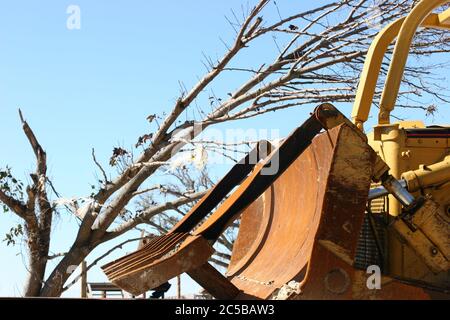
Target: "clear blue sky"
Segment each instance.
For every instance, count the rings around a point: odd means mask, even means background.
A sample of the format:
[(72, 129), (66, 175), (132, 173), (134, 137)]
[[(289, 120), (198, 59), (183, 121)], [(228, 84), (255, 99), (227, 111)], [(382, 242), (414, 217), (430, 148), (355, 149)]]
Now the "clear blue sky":
[[(124, 0), (31, 1), (17, 0), (0, 2), (0, 166), (11, 165), (19, 178), (24, 179), (34, 168), (33, 154), (21, 130), (17, 110), (19, 106), (47, 152), (50, 176), (59, 192), (66, 197), (86, 195), (90, 193), (90, 185), (96, 181), (96, 171), (90, 156), (91, 148), (95, 148), (100, 161), (106, 164), (114, 145), (130, 146), (136, 142), (136, 138), (149, 130), (146, 115), (169, 110), (179, 92), (178, 80), (182, 80), (188, 88), (203, 74), (202, 53), (219, 58), (225, 50), (219, 38), (230, 41), (234, 33), (224, 18), (234, 7), (238, 12), (242, 1), (197, 0), (193, 1), (153, 1)], [(7, 247), (5, 242), (0, 242), (0, 296), (20, 296), (25, 273), (21, 247)], [(279, 130), (284, 135), (301, 123), (311, 109), (293, 109), (244, 122), (230, 124), (223, 128), (249, 127)], [(73, 239), (77, 224), (72, 217), (62, 216), (55, 222), (52, 250), (58, 252), (66, 249)], [(71, 3), (81, 7), (81, 30), (66, 29), (66, 9)], [(279, 4), (281, 15), (312, 5), (305, 1), (288, 2), (280, 0)], [(19, 220), (12, 216), (0, 213), (0, 238)], [(107, 280), (97, 266), (89, 275), (91, 281)], [(435, 122), (450, 122), (448, 112), (441, 111)], [(110, 247), (111, 243), (95, 250), (88, 262)], [(185, 279), (188, 292), (197, 290), (189, 280)], [(339, 106), (348, 116), (351, 108), (351, 104)], [(244, 64), (254, 58), (248, 54), (239, 60)], [(116, 254), (116, 256), (135, 249), (133, 245)], [(65, 296), (78, 296), (78, 290), (69, 291)], [(423, 118), (423, 114), (411, 112), (412, 117)], [(225, 81), (220, 89), (229, 90)], [(135, 235), (124, 236), (119, 241)], [(272, 7), (269, 14), (276, 14)]]

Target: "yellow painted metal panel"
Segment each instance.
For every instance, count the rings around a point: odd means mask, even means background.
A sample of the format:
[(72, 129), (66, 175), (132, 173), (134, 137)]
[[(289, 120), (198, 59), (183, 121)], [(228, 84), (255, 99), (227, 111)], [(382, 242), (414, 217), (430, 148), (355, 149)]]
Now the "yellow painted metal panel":
[[(434, 28), (450, 29), (450, 8), (439, 14), (429, 14), (434, 8), (448, 2), (448, 0), (431, 0), (427, 2), (426, 10), (431, 5), (432, 9), (421, 13), (426, 18), (418, 17), (417, 12), (411, 19), (408, 15), (407, 27), (403, 27), (406, 19), (402, 18), (390, 24), (377, 35), (369, 48), (360, 78), (360, 82), (357, 90), (352, 112), (352, 118), (354, 123), (363, 131), (363, 123), (368, 119), (370, 108), (372, 104), (375, 91), (384, 56), (389, 46), (394, 40), (398, 34), (404, 32), (403, 30), (414, 30), (413, 35), (420, 24), (421, 27)], [(389, 123), (389, 113), (393, 109), (398, 92), (398, 88), (391, 91), (394, 80), (396, 82), (402, 78), (405, 65), (411, 42), (404, 40), (405, 36), (397, 41), (396, 47), (402, 47), (402, 50), (398, 49), (394, 52), (394, 59), (397, 54), (402, 56), (391, 63), (390, 72), (386, 81), (385, 88), (383, 94), (384, 100), (384, 104), (380, 112), (379, 118), (383, 118), (387, 117), (387, 121), (382, 120), (380, 123)], [(387, 112), (386, 106), (388, 102), (392, 104), (392, 108)], [(424, 10), (423, 6), (416, 10)], [(400, 86), (400, 82), (398, 82), (398, 87)], [(382, 117), (383, 111), (385, 113)]]

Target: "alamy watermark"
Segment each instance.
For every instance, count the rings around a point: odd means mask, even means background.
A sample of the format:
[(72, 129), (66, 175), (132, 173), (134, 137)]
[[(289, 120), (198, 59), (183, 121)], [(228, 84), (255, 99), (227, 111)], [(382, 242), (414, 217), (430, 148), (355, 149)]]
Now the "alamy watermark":
[[(188, 127), (176, 130), (172, 133), (169, 142), (177, 144), (172, 150), (171, 167), (175, 168), (189, 163), (194, 164), (199, 170), (207, 164), (235, 164), (233, 160), (238, 160), (251, 150), (247, 149), (242, 148), (247, 145), (253, 148), (258, 147), (259, 158), (255, 156), (249, 157), (248, 164), (255, 164), (260, 161), (264, 161), (267, 155), (271, 154), (261, 171), (261, 175), (274, 175), (278, 173), (279, 169), (279, 152), (271, 152), (276, 149), (281, 142), (279, 129), (256, 129), (252, 128), (244, 129), (239, 128), (222, 130), (212, 128), (204, 131), (200, 124), (195, 123)], [(191, 147), (190, 152), (178, 152), (187, 146)]]
[(67, 6), (66, 12), (68, 15), (66, 22), (66, 26), (68, 30), (77, 30), (81, 29), (81, 10), (79, 6), (77, 5), (72, 5), (74, 4)]
[(367, 288), (371, 290), (377, 290), (381, 289), (381, 270), (379, 266), (377, 265), (371, 265), (367, 267), (366, 272), (366, 273), (371, 275), (367, 278), (366, 284)]

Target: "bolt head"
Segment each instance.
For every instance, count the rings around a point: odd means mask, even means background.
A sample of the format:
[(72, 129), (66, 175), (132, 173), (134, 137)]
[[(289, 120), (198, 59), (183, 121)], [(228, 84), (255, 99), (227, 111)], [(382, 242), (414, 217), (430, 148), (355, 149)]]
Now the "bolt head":
[(435, 247), (431, 247), (430, 251), (432, 256), (435, 256), (438, 252), (438, 251)]

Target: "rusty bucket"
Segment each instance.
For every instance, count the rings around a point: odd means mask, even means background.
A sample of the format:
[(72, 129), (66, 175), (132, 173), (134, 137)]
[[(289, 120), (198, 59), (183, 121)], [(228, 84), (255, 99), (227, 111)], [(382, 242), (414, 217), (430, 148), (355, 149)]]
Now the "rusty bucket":
[(234, 299), (422, 299), (429, 298), (429, 294), (423, 290), (383, 276), (383, 290), (372, 290), (367, 287), (367, 277), (366, 270), (359, 270), (353, 267), (361, 228), (363, 221), (375, 158), (373, 150), (354, 127), (344, 124), (315, 137), (312, 143), (268, 189), (242, 213), (240, 227), (226, 275), (228, 279), (239, 290)]
[[(313, 254), (320, 245), (333, 253), (340, 262), (350, 264), (355, 252), (357, 239), (363, 219), (371, 177), (374, 158), (373, 153), (361, 135), (348, 125), (342, 125), (316, 137), (313, 142), (277, 180), (254, 202), (243, 212), (238, 236), (233, 249), (232, 257), (227, 274), (232, 283), (241, 290), (241, 297), (251, 297), (263, 299), (281, 297), (286, 298), (301, 294), (309, 278)], [(328, 262), (324, 256), (319, 258), (321, 264), (325, 266)], [(326, 291), (326, 285), (322, 280), (320, 285)], [(337, 287), (336, 291), (344, 290)]]
[[(317, 244), (317, 237), (321, 223), (328, 219), (327, 224), (336, 229), (333, 239), (327, 239), (336, 246), (346, 248), (358, 232), (363, 217), (366, 199), (370, 182), (373, 154), (361, 135), (348, 125), (342, 125), (325, 133), (319, 134), (305, 150), (289, 164), (286, 170), (261, 192), (261, 196), (248, 205), (243, 204), (242, 218), (238, 237), (233, 250), (232, 258), (227, 274), (232, 283), (241, 291), (241, 297), (268, 298), (283, 286), (293, 280), (300, 281), (305, 277), (313, 246)], [(214, 230), (223, 230), (223, 225), (215, 229), (216, 224), (222, 224), (223, 213), (238, 203), (242, 192), (249, 190), (254, 184), (252, 178), (259, 169), (255, 169), (222, 206), (194, 232), (188, 233), (173, 232), (152, 241), (137, 252), (106, 265), (103, 269), (113, 283), (136, 295), (156, 286), (180, 273), (200, 267), (213, 252), (212, 241), (218, 235), (210, 236)], [(227, 223), (232, 222), (237, 215), (233, 214), (225, 219)]]
[[(113, 283), (131, 293), (138, 295), (161, 284), (182, 273), (186, 272), (216, 298), (237, 299), (314, 299), (427, 298), (423, 290), (384, 277), (384, 284), (389, 290), (368, 291), (365, 279), (365, 272), (354, 268), (354, 260), (360, 231), (364, 216), (376, 155), (372, 148), (367, 144), (366, 137), (331, 105), (327, 104), (318, 107), (308, 120), (288, 137), (269, 156), (265, 156), (256, 148), (236, 166), (203, 198), (194, 207), (168, 234), (155, 238), (137, 251), (101, 267)], [(234, 245), (230, 264), (225, 277), (215, 270), (207, 261), (214, 251), (212, 246), (226, 227), (240, 216), (241, 220), (237, 239)], [(263, 170), (271, 165), (277, 158), (279, 167), (275, 174), (265, 174)], [(253, 157), (259, 161), (252, 163), (247, 160)], [(218, 204), (231, 192), (229, 196), (222, 204)], [(207, 215), (217, 206), (211, 216)]]

